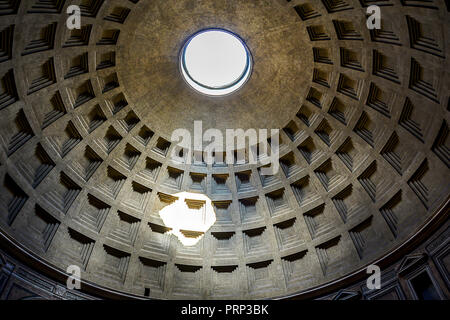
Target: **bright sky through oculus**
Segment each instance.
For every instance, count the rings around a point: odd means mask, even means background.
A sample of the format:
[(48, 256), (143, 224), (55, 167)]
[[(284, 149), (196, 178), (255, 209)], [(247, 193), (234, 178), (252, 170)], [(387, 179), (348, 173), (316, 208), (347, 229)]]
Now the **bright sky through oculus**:
[(216, 96), (228, 94), (237, 90), (246, 82), (250, 74), (251, 68), (251, 60), (248, 50), (242, 40), (232, 33), (219, 29), (210, 29), (195, 34), (186, 44), (182, 52), (181, 63), (182, 73), (186, 80), (193, 88), (202, 93)]

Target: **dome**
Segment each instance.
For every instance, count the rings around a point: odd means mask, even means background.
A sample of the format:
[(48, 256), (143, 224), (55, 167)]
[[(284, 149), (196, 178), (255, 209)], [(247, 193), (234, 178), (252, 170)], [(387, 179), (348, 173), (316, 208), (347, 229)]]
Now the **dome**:
[[(69, 1), (5, 0), (0, 9), (0, 237), (31, 260), (37, 271), (63, 280), (69, 266), (79, 266), (85, 292), (100, 297), (175, 299), (246, 299), (308, 297), (343, 288), (353, 276), (361, 278), (369, 264), (387, 264), (430, 223), (448, 214), (449, 170), (449, 8), (443, 1), (386, 1), (353, 0), (291, 1), (137, 0), (123, 1), (81, 0), (81, 29), (69, 29), (66, 24)], [(199, 136), (207, 146), (207, 131), (226, 138), (229, 129), (246, 133), (279, 130), (278, 169), (273, 175), (262, 174), (268, 163), (261, 160), (260, 143), (275, 140), (271, 134), (254, 144), (247, 142), (243, 148), (215, 149), (213, 164), (172, 138), (179, 129), (191, 146)], [(208, 66), (207, 58), (195, 56), (207, 71), (218, 65), (215, 75), (230, 71), (223, 82), (196, 73), (187, 53), (195, 38), (207, 30), (224, 33), (239, 50), (234, 60), (220, 69), (217, 61)], [(188, 223), (174, 228), (160, 213), (169, 211), (170, 205), (189, 214), (208, 211), (208, 219), (197, 229)], [(381, 8), (381, 29), (369, 29), (367, 9), (373, 3)], [(192, 83), (205, 87), (232, 89), (216, 95), (199, 91)]]

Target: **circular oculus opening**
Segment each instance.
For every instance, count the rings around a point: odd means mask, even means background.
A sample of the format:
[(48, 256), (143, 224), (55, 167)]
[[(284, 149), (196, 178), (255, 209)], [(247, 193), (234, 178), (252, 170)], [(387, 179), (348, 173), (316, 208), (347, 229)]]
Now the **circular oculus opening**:
[(181, 53), (181, 70), (184, 78), (189, 85), (197, 91), (206, 95), (219, 96), (230, 94), (243, 86), (248, 79), (251, 73), (251, 57), (248, 49), (244, 42), (236, 35), (226, 30), (220, 29), (208, 29), (196, 33), (187, 41)]

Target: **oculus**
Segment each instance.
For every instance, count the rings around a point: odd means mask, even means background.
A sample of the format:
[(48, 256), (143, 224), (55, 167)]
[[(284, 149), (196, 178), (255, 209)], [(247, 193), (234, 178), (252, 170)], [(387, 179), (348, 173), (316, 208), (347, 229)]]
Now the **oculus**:
[(195, 90), (203, 94), (213, 96), (222, 96), (230, 94), (241, 88), (247, 81), (251, 75), (252, 63), (251, 55), (244, 41), (237, 35), (229, 31), (222, 29), (206, 29), (198, 32), (191, 36), (186, 42), (181, 51), (180, 58), (180, 68), (184, 79)]

